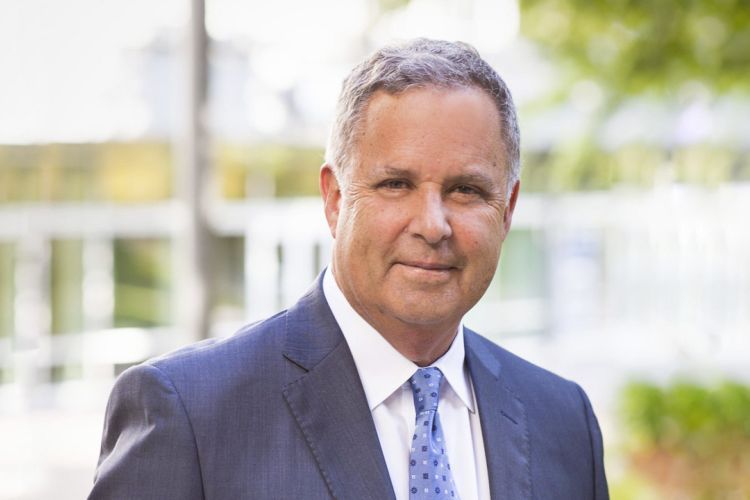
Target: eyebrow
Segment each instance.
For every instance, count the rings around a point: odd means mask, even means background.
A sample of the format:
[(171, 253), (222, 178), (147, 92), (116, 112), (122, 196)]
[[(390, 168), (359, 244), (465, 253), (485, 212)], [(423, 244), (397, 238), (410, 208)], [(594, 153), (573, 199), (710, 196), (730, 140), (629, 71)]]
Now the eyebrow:
[(376, 172), (392, 177), (396, 177), (410, 179), (414, 178), (414, 174), (411, 170), (392, 166), (390, 165), (386, 165), (377, 170), (376, 168)]
[(490, 176), (480, 173), (464, 173), (455, 176), (449, 177), (448, 180), (452, 183), (461, 183), (476, 184), (486, 186), (492, 186), (496, 183)]

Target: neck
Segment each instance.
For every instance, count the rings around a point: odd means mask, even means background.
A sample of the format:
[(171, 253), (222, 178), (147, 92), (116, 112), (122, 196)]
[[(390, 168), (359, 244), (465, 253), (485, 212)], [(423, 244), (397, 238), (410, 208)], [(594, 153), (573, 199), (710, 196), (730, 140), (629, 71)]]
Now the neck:
[(405, 357), (421, 367), (428, 366), (444, 355), (450, 348), (457, 334), (459, 322), (452, 322), (448, 324), (418, 325), (404, 323), (396, 319), (390, 320), (377, 319), (367, 314), (367, 311), (360, 311), (356, 306), (352, 305), (358, 313), (400, 353)]

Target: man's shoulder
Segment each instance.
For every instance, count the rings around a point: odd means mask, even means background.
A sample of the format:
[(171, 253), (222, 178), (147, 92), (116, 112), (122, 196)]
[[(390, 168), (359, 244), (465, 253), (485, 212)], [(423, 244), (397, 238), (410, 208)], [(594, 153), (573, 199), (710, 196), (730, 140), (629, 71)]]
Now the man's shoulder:
[(307, 292), (294, 305), (268, 318), (247, 325), (231, 336), (219, 339), (209, 339), (186, 346), (149, 360), (135, 367), (136, 372), (158, 375), (178, 387), (182, 384), (209, 389), (213, 387), (230, 388), (243, 384), (260, 389), (265, 384), (289, 383), (300, 374), (294, 369), (286, 369), (285, 356), (294, 361), (300, 353), (315, 359), (335, 348), (343, 339), (323, 296), (320, 277)]
[(223, 378), (224, 375), (267, 371), (270, 361), (277, 358), (274, 354), (280, 354), (283, 349), (286, 309), (269, 318), (245, 326), (230, 336), (222, 338), (212, 338), (190, 344), (143, 362), (139, 367), (146, 368), (153, 368), (175, 382), (193, 378), (200, 378), (206, 380)]
[(467, 329), (465, 333), (467, 337), (467, 343), (475, 349), (484, 350), (499, 363), (499, 373), (500, 381), (512, 392), (520, 395), (525, 401), (531, 397), (543, 399), (551, 397), (555, 398), (565, 395), (579, 397), (580, 387), (574, 382), (565, 378), (522, 357), (497, 344), (491, 340), (477, 333)]

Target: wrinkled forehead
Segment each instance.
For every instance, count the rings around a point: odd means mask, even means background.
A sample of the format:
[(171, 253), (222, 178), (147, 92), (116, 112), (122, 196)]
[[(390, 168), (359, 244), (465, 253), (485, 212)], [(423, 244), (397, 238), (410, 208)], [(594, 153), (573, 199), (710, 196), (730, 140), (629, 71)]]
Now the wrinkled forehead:
[(411, 177), (421, 177), (450, 178), (480, 169), (498, 181), (505, 176), (506, 157), (500, 135), (500, 121), (490, 99), (483, 93), (471, 88), (453, 89), (442, 89), (430, 88), (395, 94), (382, 92), (374, 96), (357, 135), (350, 174), (363, 179), (369, 175), (370, 170), (388, 168), (409, 172)]
[(476, 143), (481, 140), (487, 154), (507, 156), (503, 134), (503, 123), (493, 99), (484, 89), (474, 86), (462, 85), (457, 86), (415, 86), (405, 91), (391, 92), (381, 89), (371, 95), (362, 110), (351, 138), (351, 152), (354, 160), (359, 154), (361, 149), (370, 146), (376, 134), (380, 139), (385, 135), (394, 141), (420, 143), (430, 136), (440, 132), (447, 141), (455, 141), (458, 148), (467, 143)]

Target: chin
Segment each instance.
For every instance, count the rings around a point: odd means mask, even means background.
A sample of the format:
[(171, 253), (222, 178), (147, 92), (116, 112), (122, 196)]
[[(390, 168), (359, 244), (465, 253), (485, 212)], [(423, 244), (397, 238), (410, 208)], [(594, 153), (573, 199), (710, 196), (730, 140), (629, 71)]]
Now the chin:
[(457, 315), (452, 311), (445, 311), (436, 309), (434, 302), (429, 302), (413, 307), (402, 307), (394, 315), (401, 321), (406, 324), (427, 326), (434, 325), (443, 325), (459, 319), (463, 315)]

